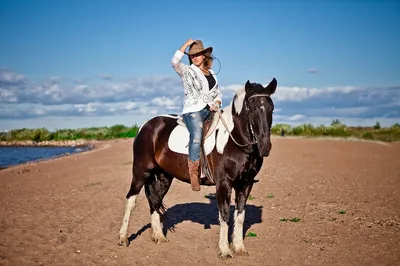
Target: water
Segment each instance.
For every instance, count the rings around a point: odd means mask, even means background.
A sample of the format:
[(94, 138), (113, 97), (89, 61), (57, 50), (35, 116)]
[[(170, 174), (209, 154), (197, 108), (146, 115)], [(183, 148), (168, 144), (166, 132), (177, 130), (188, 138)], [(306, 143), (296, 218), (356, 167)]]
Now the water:
[(4, 168), (10, 166), (28, 162), (36, 161), (46, 159), (58, 157), (67, 153), (71, 154), (81, 152), (89, 149), (86, 147), (0, 147), (0, 168)]

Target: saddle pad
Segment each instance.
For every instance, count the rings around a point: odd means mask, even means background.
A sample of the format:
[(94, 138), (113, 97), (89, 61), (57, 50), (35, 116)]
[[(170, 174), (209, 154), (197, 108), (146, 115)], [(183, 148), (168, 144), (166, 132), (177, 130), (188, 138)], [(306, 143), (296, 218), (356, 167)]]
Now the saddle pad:
[[(186, 127), (179, 125), (177, 125), (172, 131), (169, 137), (168, 141), (168, 145), (171, 151), (178, 153), (184, 154), (188, 155), (188, 151), (189, 151), (188, 147), (189, 141), (189, 132)], [(215, 129), (214, 131), (204, 142), (204, 151), (206, 155), (210, 154), (213, 149), (215, 145)]]

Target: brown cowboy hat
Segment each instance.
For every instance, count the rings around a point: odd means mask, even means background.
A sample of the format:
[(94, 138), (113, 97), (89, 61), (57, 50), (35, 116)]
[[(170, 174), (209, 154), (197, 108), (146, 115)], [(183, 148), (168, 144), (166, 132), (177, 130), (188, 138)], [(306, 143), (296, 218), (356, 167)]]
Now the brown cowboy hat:
[(188, 52), (185, 52), (186, 55), (192, 55), (197, 54), (203, 52), (208, 52), (212, 53), (213, 49), (213, 47), (210, 47), (204, 48), (203, 42), (200, 40), (195, 40), (190, 46)]

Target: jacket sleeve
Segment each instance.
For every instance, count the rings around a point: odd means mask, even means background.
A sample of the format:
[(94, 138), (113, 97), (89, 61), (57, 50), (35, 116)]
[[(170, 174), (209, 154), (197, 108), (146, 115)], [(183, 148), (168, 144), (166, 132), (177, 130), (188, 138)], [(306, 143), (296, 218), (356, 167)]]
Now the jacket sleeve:
[(171, 61), (172, 65), (172, 66), (176, 72), (177, 72), (179, 76), (182, 76), (185, 70), (188, 66), (183, 63), (181, 61), (184, 55), (184, 53), (177, 49), (173, 56)]
[(221, 107), (222, 105), (222, 94), (220, 89), (219, 84), (216, 86), (216, 90), (217, 94), (215, 98), (214, 97), (214, 101), (215, 103), (218, 99), (221, 103)]

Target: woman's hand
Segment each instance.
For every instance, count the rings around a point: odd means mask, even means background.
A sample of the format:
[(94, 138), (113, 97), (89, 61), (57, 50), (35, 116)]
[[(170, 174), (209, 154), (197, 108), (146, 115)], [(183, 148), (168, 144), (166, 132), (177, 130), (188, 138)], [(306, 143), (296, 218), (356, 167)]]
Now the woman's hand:
[(185, 45), (186, 44), (188, 46), (189, 46), (195, 42), (195, 41), (190, 38), (186, 41)]
[(187, 47), (194, 43), (195, 41), (190, 38), (181, 46), (180, 50), (183, 54), (184, 53)]
[(210, 106), (210, 110), (213, 111), (218, 111), (218, 109), (219, 109), (221, 104), (220, 101), (216, 101), (216, 103), (214, 105)]
[(216, 112), (217, 110), (218, 112), (218, 108), (219, 109), (217, 105), (213, 105), (210, 107), (210, 111)]

